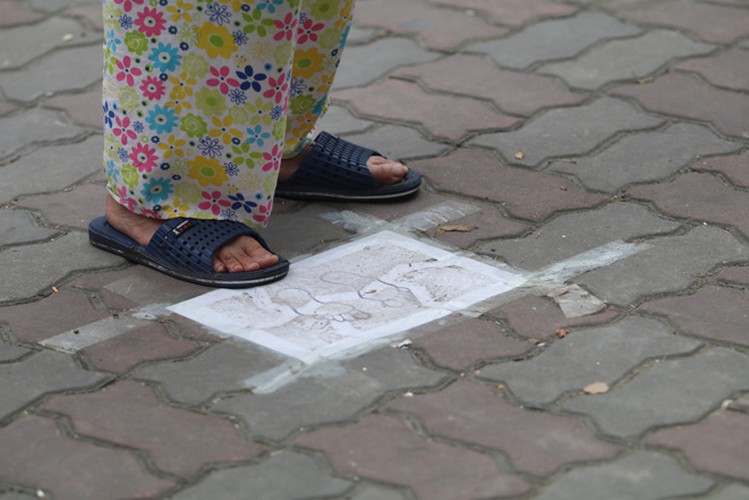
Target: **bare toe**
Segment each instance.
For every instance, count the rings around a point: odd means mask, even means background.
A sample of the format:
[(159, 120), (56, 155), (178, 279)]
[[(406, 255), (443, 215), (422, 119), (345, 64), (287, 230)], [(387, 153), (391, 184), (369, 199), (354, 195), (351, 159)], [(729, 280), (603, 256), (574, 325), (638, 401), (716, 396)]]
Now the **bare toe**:
[(408, 168), (404, 165), (398, 162), (378, 156), (371, 156), (367, 162), (367, 164), (374, 179), (383, 185), (391, 185), (399, 182), (404, 178), (408, 171)]
[(214, 256), (213, 261), (213, 267), (216, 272), (243, 272), (254, 271), (274, 265), (279, 262), (279, 257), (269, 252), (254, 239), (248, 236), (243, 236), (225, 244), (219, 249)]

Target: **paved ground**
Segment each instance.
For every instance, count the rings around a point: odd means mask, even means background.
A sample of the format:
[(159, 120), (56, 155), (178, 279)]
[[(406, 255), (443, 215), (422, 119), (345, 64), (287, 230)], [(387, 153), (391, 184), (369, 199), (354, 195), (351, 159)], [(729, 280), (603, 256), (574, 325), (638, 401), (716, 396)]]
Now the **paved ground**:
[[(99, 91), (102, 23), (99, 0), (0, 0), (0, 500), (109, 498), (246, 499), (270, 498), (439, 499), (510, 497), (554, 499), (749, 498), (749, 0), (361, 0), (326, 128), (404, 159), (424, 173), (428, 184), (415, 200), (387, 206), (282, 203), (267, 234), (275, 249), (292, 259), (355, 239), (356, 227), (320, 215), (346, 211), (387, 221), (421, 219), (419, 236), (486, 256), (520, 271), (561, 278), (514, 291), (479, 317), (465, 316), (405, 335), (414, 342), (404, 350), (388, 346), (305, 374), (274, 390), (253, 391), (245, 381), (279, 365), (278, 357), (251, 344), (221, 339), (184, 318), (147, 313), (205, 292), (88, 247), (85, 225), (103, 209)], [(64, 333), (84, 339), (66, 350), (47, 340)], [(558, 262), (582, 264), (565, 275)]]

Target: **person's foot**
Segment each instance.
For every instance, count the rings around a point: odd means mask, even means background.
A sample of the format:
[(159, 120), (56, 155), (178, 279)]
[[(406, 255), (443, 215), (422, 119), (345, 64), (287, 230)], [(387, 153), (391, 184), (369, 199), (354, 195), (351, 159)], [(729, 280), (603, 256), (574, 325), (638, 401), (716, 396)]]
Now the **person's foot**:
[[(405, 177), (408, 172), (408, 167), (398, 162), (379, 156), (372, 156), (367, 160), (367, 165), (374, 179), (381, 185), (390, 185), (398, 183)], [(296, 156), (282, 161), (279, 173), (279, 182), (287, 182), (300, 166), (312, 145), (310, 142), (303, 152)]]
[[(266, 250), (254, 239), (248, 236), (242, 236), (224, 244), (213, 256), (213, 267), (215, 272), (232, 272), (253, 271), (272, 266), (279, 262), (279, 258)], [(106, 213), (107, 220), (111, 226), (130, 237), (141, 245), (146, 246), (163, 222), (135, 214), (116, 202), (112, 197), (107, 196)]]

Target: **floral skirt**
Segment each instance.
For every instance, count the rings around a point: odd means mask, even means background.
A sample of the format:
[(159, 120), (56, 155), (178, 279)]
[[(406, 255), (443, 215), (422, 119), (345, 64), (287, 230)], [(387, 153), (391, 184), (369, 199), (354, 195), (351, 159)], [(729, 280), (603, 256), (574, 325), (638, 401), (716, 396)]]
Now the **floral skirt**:
[(118, 202), (137, 214), (162, 219), (181, 217), (237, 220), (260, 229), (268, 223), (281, 159), (299, 153), (328, 105), (328, 96), (350, 26), (354, 0), (103, 0), (105, 29), (103, 95), (105, 152), (104, 159), (109, 191)]

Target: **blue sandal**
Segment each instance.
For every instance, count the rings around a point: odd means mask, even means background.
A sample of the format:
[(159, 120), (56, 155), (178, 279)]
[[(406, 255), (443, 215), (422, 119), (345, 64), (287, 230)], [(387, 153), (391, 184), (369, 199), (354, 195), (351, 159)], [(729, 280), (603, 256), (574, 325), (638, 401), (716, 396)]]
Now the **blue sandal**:
[(239, 222), (234, 221), (175, 218), (167, 221), (159, 228), (147, 246), (143, 246), (110, 225), (103, 215), (92, 220), (89, 225), (89, 239), (91, 244), (106, 251), (119, 255), (131, 261), (157, 270), (175, 278), (200, 285), (224, 288), (246, 288), (266, 284), (280, 279), (288, 274), (289, 262), (281, 258), (276, 265), (255, 271), (232, 273), (217, 273), (213, 271), (212, 256), (222, 245), (239, 236), (249, 235), (261, 244), (266, 250), (271, 251), (257, 232)]
[(421, 175), (410, 169), (405, 177), (398, 183), (391, 185), (381, 185), (372, 176), (367, 166), (367, 161), (372, 155), (382, 156), (376, 151), (356, 145), (325, 132), (318, 135), (299, 168), (288, 182), (279, 182), (275, 192), (276, 196), (284, 198), (313, 201), (376, 201), (391, 200), (411, 196), (419, 190), (422, 180)]

